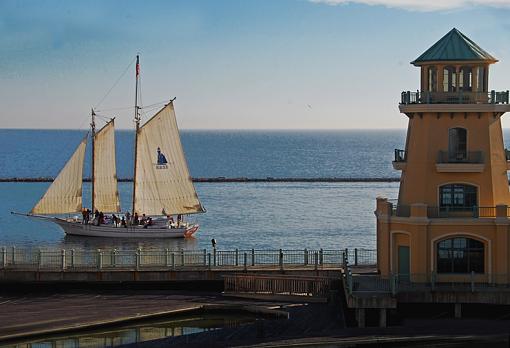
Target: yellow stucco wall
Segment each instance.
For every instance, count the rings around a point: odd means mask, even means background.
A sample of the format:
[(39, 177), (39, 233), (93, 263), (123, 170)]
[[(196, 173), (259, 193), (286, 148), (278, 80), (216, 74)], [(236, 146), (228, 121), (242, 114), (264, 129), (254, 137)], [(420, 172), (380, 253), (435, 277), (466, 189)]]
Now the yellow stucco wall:
[[(499, 116), (492, 113), (423, 113), (419, 115), (415, 114), (409, 119), (408, 138), (406, 145), (407, 157), (407, 167), (402, 173), (399, 195), (399, 205), (410, 205), (414, 203), (423, 203), (429, 206), (439, 206), (439, 186), (449, 183), (467, 183), (478, 187), (478, 205), (493, 207), (499, 204), (510, 204), (510, 196), (506, 168), (507, 164), (503, 142), (501, 125)], [(449, 128), (461, 127), (467, 129), (467, 151), (482, 151), (484, 166), (483, 173), (450, 173), (438, 172), (436, 167), (439, 151), (448, 151), (448, 134)]]

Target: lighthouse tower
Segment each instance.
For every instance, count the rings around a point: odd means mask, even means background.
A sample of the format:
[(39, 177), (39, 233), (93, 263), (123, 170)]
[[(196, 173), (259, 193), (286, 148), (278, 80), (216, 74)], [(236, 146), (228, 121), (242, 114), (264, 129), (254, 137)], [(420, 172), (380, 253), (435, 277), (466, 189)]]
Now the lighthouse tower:
[(454, 28), (410, 64), (420, 68), (421, 83), (417, 90), (402, 92), (399, 110), (409, 119), (405, 149), (395, 150), (394, 169), (402, 171), (398, 199), (377, 198), (377, 229), (378, 268), (382, 276), (397, 275), (401, 278), (423, 278), (438, 277), (444, 281), (454, 280), (464, 276), (472, 276), (495, 281), (509, 281), (495, 276), (510, 272), (510, 222), (507, 211), (510, 204), (510, 195), (507, 172), (510, 163), (508, 153), (504, 146), (500, 119), (510, 108), (508, 91), (498, 92), (489, 89), (489, 69), (497, 60), (458, 30)]

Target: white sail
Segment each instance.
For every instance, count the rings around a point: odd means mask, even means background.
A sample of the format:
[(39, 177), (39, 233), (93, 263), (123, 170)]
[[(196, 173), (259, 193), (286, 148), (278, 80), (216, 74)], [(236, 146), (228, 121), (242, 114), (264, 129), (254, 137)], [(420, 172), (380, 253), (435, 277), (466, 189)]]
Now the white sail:
[(85, 137), (78, 146), (74, 153), (40, 200), (31, 211), (32, 214), (59, 214), (80, 212), (82, 208), (82, 181), (83, 169), (87, 137)]
[(117, 183), (115, 149), (114, 121), (113, 119), (94, 135), (94, 152), (93, 156), (94, 162), (94, 170), (93, 177), (94, 183), (93, 187), (94, 203), (94, 209), (104, 212), (120, 212), (120, 207), (119, 196)]
[(135, 168), (136, 174), (134, 189), (135, 190), (134, 209), (138, 214), (159, 215), (164, 212), (168, 214), (190, 214), (204, 211), (201, 205), (192, 182), (180, 140), (173, 103), (171, 102), (164, 107), (152, 118), (139, 128), (137, 136), (137, 148)]

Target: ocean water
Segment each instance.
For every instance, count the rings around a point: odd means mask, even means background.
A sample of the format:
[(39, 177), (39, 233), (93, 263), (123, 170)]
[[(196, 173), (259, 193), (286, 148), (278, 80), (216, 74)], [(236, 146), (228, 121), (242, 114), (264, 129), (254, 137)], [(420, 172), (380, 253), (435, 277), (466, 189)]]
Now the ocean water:
[[(52, 223), (9, 214), (11, 211), (28, 212), (45, 191), (50, 183), (0, 183), (0, 246), (43, 246), (69, 248), (107, 248), (130, 249), (138, 247), (149, 248), (193, 249), (210, 247), (210, 240), (215, 237), (221, 249), (245, 248), (278, 249), (375, 247), (375, 200), (378, 195), (394, 198), (398, 192), (398, 183), (367, 182), (363, 183), (198, 183), (196, 188), (207, 213), (190, 217), (202, 226), (194, 239), (180, 240), (116, 240), (89, 238), (66, 237), (61, 229)], [(193, 177), (249, 177), (254, 178), (283, 177), (398, 178), (400, 173), (391, 167), (394, 148), (404, 148), (405, 130), (368, 131), (182, 131), (182, 141)], [(85, 132), (65, 130), (0, 130), (0, 177), (54, 177), (65, 163), (83, 136)], [(132, 132), (120, 130), (117, 134), (117, 168), (120, 179), (132, 177)], [(121, 203), (125, 211), (130, 205), (132, 183), (119, 183)], [(84, 204), (89, 206), (90, 186), (84, 183)], [(505, 139), (510, 139), (508, 130), (504, 130)], [(89, 172), (88, 162), (84, 171)]]
[[(147, 248), (193, 249), (210, 248), (210, 239), (215, 238), (220, 249), (296, 249), (313, 248), (338, 249), (358, 247), (375, 248), (375, 196), (397, 197), (398, 183), (196, 183), (197, 192), (208, 213), (190, 216), (190, 218), (202, 226), (194, 239), (156, 240), (117, 240), (101, 238), (83, 238), (64, 235), (63, 231), (53, 223), (17, 215), (11, 215), (10, 211), (27, 212), (45, 191), (50, 183), (0, 183), (0, 246), (48, 247), (97, 249), (103, 248), (133, 249), (138, 247)], [(123, 210), (129, 208), (132, 183), (120, 183), (119, 188)], [(90, 184), (84, 183), (84, 203), (89, 205)]]
[[(391, 164), (395, 148), (403, 148), (405, 140), (405, 130), (355, 131), (184, 131), (180, 134), (192, 176), (197, 177), (246, 177), (255, 178), (278, 177), (340, 177), (344, 178), (359, 177), (398, 177), (398, 172), (394, 171)], [(74, 130), (12, 130), (0, 129), (0, 178), (21, 177), (55, 177), (71, 155), (86, 132)], [(116, 137), (118, 178), (132, 178), (133, 146), (133, 131), (117, 131)], [(85, 162), (85, 177), (90, 173), (89, 161)]]

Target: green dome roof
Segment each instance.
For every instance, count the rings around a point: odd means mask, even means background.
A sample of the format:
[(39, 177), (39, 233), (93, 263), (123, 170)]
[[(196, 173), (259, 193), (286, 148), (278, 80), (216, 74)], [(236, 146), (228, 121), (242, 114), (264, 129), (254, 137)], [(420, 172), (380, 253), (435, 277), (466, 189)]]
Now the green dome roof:
[(497, 59), (496, 59), (455, 28), (454, 28), (444, 36), (431, 47), (410, 64), (421, 65), (421, 63), (435, 61), (476, 61), (497, 62)]

